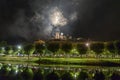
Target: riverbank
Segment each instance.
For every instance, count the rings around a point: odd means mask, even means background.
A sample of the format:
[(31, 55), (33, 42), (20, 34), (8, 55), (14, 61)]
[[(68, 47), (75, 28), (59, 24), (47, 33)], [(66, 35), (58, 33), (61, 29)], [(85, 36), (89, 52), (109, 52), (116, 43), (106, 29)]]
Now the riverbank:
[(120, 59), (116, 58), (118, 59), (106, 58), (49, 58), (45, 57), (40, 59), (37, 57), (30, 57), (29, 61), (27, 56), (21, 57), (13, 56), (15, 57), (11, 56), (0, 56), (0, 61), (5, 62), (5, 61), (8, 62), (23, 63), (32, 63), (43, 64), (47, 64), (47, 65), (51, 64), (55, 64), (68, 65), (82, 65), (97, 66), (120, 66)]

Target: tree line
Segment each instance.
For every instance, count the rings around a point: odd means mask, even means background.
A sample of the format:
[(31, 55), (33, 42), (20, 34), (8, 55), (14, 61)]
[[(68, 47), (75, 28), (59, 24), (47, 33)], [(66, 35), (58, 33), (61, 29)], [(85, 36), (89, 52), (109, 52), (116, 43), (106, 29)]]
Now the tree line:
[(28, 55), (28, 59), (30, 55), (35, 54), (39, 54), (40, 58), (42, 56), (48, 55), (51, 56), (56, 55), (61, 56), (59, 55), (71, 56), (69, 55), (73, 56), (77, 56), (75, 55), (79, 56), (78, 55), (82, 57), (84, 55), (88, 56), (93, 55), (91, 56), (95, 55), (97, 57), (105, 57), (101, 55), (106, 55), (108, 57), (110, 55), (112, 56), (110, 57), (115, 57), (115, 56), (120, 54), (120, 41), (103, 42), (76, 42), (64, 41), (60, 42), (62, 41), (52, 41), (44, 42), (30, 43), (22, 45), (20, 49), (18, 46), (8, 45), (5, 41), (0, 43), (0, 53), (2, 54), (9, 55), (13, 55), (24, 54)]

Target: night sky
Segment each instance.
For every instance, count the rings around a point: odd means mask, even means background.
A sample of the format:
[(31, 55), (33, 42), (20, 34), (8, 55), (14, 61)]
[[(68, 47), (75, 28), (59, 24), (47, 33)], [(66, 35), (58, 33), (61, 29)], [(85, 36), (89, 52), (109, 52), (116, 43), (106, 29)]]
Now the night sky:
[[(52, 30), (53, 26), (51, 25), (53, 25), (60, 28), (62, 33), (63, 32), (66, 35), (70, 35), (74, 37), (79, 37), (87, 39), (102, 41), (120, 40), (120, 0), (0, 0), (0, 41), (6, 40), (10, 42), (21, 41), (33, 41), (39, 39), (49, 39), (51, 35), (50, 34)], [(56, 18), (56, 23), (55, 21)]]

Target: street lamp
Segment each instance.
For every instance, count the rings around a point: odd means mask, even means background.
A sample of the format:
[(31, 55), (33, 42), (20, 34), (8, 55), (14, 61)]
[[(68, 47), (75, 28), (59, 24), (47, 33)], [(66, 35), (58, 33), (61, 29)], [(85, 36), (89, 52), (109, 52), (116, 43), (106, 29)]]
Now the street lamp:
[(90, 46), (90, 42), (89, 42), (85, 43), (85, 44), (87, 48), (87, 53), (91, 53)]
[(21, 45), (19, 45), (16, 47), (20, 50), (22, 48)]
[(85, 45), (87, 46), (85, 47), (89, 47), (90, 45), (90, 43), (88, 41)]

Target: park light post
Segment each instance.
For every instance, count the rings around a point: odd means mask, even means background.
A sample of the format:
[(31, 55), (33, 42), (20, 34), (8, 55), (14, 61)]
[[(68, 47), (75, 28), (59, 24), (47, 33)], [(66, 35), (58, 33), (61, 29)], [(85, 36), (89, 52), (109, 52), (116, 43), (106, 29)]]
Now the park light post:
[(20, 46), (19, 44), (17, 47), (18, 50), (21, 50), (22, 48), (21, 44)]
[(21, 45), (17, 45), (17, 49), (18, 55), (20, 55), (22, 48), (22, 46)]
[(85, 45), (87, 47), (87, 51), (89, 55), (90, 53), (90, 42), (86, 42)]

